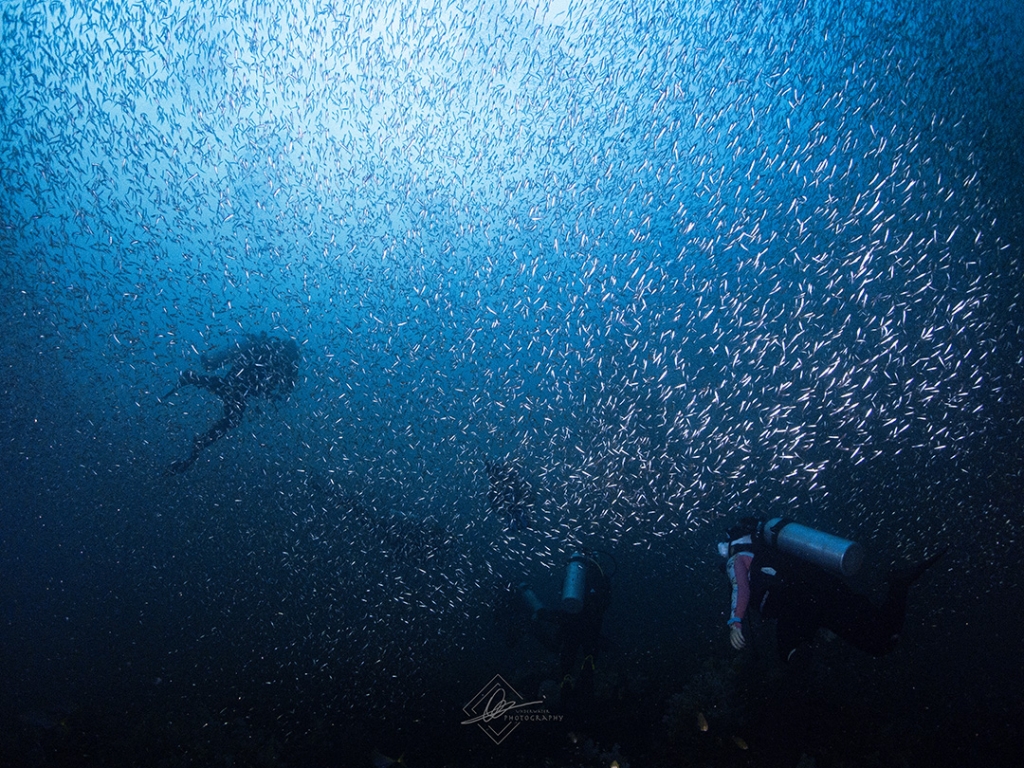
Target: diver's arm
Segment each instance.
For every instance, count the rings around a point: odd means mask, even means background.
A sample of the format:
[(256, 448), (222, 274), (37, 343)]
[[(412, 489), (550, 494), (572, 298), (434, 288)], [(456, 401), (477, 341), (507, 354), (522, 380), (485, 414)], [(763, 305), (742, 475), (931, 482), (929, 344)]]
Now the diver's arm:
[(746, 645), (743, 635), (742, 622), (749, 604), (750, 594), (749, 574), (752, 557), (749, 553), (741, 552), (729, 559), (726, 567), (732, 586), (730, 617), (728, 621), (731, 645), (738, 651)]
[(748, 553), (739, 553), (729, 560), (726, 567), (732, 585), (731, 608), (728, 624), (732, 625), (742, 622), (749, 603), (750, 595), (749, 573), (752, 556)]
[(746, 644), (743, 634), (742, 621), (749, 603), (750, 595), (749, 573), (752, 557), (749, 553), (742, 552), (733, 556), (727, 563), (727, 572), (733, 587), (732, 591), (730, 615), (728, 622), (730, 629), (730, 643), (735, 650), (742, 650)]

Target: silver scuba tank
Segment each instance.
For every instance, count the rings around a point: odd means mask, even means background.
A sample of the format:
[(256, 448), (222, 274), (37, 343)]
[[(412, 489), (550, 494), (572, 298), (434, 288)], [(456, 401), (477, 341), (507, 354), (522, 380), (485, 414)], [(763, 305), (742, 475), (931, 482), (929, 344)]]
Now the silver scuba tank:
[(864, 549), (859, 543), (836, 536), (781, 518), (774, 518), (765, 523), (761, 530), (761, 536), (767, 545), (816, 565), (835, 574), (847, 577), (853, 576), (860, 568), (864, 559)]
[(572, 555), (566, 568), (565, 578), (563, 583), (562, 600), (563, 609), (570, 614), (576, 614), (582, 611), (585, 597), (586, 579), (586, 566), (585, 557), (580, 553)]

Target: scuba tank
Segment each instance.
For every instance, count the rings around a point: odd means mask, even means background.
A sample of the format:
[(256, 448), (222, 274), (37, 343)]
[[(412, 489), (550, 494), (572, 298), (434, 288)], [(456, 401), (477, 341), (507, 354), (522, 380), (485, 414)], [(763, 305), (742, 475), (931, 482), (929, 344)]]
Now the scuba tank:
[(572, 556), (567, 564), (562, 593), (562, 605), (564, 610), (571, 614), (577, 614), (582, 611), (586, 594), (586, 559), (583, 554), (577, 553)]
[(860, 544), (781, 518), (774, 518), (760, 525), (757, 536), (768, 546), (816, 565), (835, 574), (850, 578), (858, 571), (864, 561), (864, 549)]
[(519, 585), (520, 593), (523, 599), (531, 611), (533, 618), (537, 618), (539, 611), (543, 609), (543, 605), (533, 590), (524, 582)]

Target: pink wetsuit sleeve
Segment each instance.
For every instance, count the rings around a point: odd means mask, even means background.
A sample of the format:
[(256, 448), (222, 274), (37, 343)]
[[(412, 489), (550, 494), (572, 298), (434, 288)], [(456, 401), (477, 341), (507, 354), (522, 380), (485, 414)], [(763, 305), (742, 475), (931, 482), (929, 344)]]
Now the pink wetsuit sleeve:
[(733, 587), (732, 592), (730, 617), (727, 623), (731, 625), (742, 621), (749, 603), (750, 595), (749, 573), (752, 556), (746, 553), (740, 553), (731, 558), (727, 565), (728, 574)]

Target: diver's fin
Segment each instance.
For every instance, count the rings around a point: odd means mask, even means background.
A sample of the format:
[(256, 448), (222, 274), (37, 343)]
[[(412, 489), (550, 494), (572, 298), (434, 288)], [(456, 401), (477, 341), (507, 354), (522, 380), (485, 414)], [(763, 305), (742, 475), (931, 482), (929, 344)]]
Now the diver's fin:
[(914, 565), (896, 569), (890, 572), (889, 579), (890, 583), (901, 587), (908, 588), (947, 553), (950, 545), (944, 545), (937, 553)]

